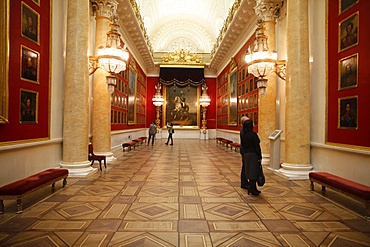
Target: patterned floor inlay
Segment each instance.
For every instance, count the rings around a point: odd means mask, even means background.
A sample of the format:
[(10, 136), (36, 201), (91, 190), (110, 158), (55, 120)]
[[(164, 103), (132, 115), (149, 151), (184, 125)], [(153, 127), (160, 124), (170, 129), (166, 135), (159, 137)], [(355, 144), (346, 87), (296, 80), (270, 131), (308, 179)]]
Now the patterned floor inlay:
[(163, 140), (157, 140), (154, 146), (141, 145), (130, 151), (123, 152), (117, 149), (113, 154), (117, 159), (107, 164), (107, 169), (97, 169), (85, 178), (68, 178), (68, 184), (64, 189), (58, 184), (55, 192), (51, 193), (49, 188), (27, 196), (24, 200), (23, 214), (15, 214), (16, 204), (14, 200), (4, 200), (6, 212), (0, 216), (0, 246), (87, 246), (162, 247), (166, 246), (183, 247), (199, 247), (290, 246), (352, 246), (370, 246), (370, 221), (363, 219), (364, 207), (345, 197), (336, 195), (332, 192), (325, 194), (310, 191), (309, 181), (288, 181), (268, 169), (264, 169), (267, 184), (258, 188), (263, 192), (258, 196), (248, 195), (248, 190), (240, 188), (241, 157), (239, 153), (224, 147), (212, 140), (181, 139), (175, 141), (175, 146), (165, 146)]

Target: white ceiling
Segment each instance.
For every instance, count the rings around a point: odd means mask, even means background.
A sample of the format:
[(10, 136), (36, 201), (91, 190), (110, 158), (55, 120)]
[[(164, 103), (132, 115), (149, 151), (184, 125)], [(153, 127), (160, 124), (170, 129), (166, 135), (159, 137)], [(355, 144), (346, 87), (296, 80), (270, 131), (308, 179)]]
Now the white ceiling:
[(155, 52), (172, 52), (179, 49), (186, 49), (196, 53), (210, 53), (214, 45), (226, 18), (228, 14), (228, 10), (232, 7), (234, 0), (136, 0), (146, 29)]
[[(249, 37), (253, 35), (256, 25), (256, 15), (254, 10), (255, 0), (117, 0), (118, 4), (117, 12), (121, 28), (121, 32), (130, 51), (146, 72), (148, 74), (158, 73), (158, 62), (161, 60), (164, 53), (173, 52), (180, 49), (186, 49), (193, 53), (200, 53), (204, 55), (204, 60), (206, 68), (213, 69), (216, 74), (218, 70), (230, 61), (226, 59), (235, 56), (237, 52)], [(219, 31), (223, 29), (226, 17), (228, 25), (221, 36)], [(238, 6), (237, 10), (231, 13), (232, 6)]]

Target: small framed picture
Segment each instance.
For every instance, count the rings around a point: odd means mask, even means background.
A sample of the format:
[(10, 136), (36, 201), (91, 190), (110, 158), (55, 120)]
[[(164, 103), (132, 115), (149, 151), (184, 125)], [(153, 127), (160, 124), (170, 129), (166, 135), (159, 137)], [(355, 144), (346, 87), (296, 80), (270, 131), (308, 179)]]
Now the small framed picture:
[(21, 79), (25, 80), (30, 82), (39, 84), (39, 53), (26, 47), (22, 45), (21, 46), (21, 69), (20, 67), (21, 73)]
[(254, 98), (253, 100), (254, 104), (254, 107), (258, 107), (257, 93), (253, 95), (253, 99)]
[(339, 25), (339, 51), (342, 51), (350, 48), (357, 45), (358, 44), (359, 34), (359, 13), (357, 12), (342, 21)]
[(338, 128), (340, 128), (357, 129), (358, 123), (357, 119), (358, 113), (358, 98), (357, 96), (354, 96), (350, 97), (338, 98)]
[(356, 54), (351, 56), (344, 58), (339, 61), (339, 90), (347, 89), (355, 87), (359, 86), (358, 85), (358, 54)]
[(258, 124), (258, 112), (253, 112), (254, 125), (257, 126)]
[(40, 0), (31, 0), (38, 5), (39, 7), (40, 5)]
[(39, 44), (39, 40), (40, 20), (40, 15), (34, 10), (29, 6), (23, 2), (22, 1), (21, 12), (21, 28), (22, 36), (38, 44)]
[(358, 3), (359, 0), (339, 0), (339, 14), (343, 13), (345, 11), (353, 6)]
[(37, 123), (37, 119), (38, 99), (38, 92), (22, 89), (21, 88), (20, 95), (20, 122), (23, 123)]

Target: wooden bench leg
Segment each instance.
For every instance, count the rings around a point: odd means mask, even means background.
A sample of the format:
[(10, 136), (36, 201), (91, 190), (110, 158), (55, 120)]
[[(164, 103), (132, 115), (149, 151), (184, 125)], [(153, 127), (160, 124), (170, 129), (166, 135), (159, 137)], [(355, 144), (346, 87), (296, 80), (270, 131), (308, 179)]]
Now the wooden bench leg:
[(64, 188), (66, 186), (67, 182), (67, 178), (65, 178), (63, 179), (63, 183), (62, 187)]
[(313, 181), (309, 181), (312, 183), (310, 185), (311, 191), (314, 191), (314, 182)]
[(15, 213), (19, 214), (23, 212), (22, 209), (22, 197), (17, 197), (16, 201), (17, 205), (16, 208), (17, 206), (17, 212)]
[(322, 191), (326, 191), (326, 187), (324, 186), (322, 186)]
[(370, 220), (370, 201), (366, 201), (365, 204), (365, 218), (368, 220)]
[(4, 214), (4, 205), (3, 200), (0, 200), (0, 214)]

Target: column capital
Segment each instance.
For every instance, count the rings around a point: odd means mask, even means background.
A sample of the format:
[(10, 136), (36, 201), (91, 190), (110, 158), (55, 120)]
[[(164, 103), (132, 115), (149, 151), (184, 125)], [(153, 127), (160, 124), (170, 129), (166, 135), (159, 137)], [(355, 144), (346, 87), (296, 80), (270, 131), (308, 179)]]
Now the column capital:
[(274, 21), (277, 19), (279, 11), (282, 7), (285, 1), (281, 0), (256, 0), (256, 6), (254, 7), (256, 15), (260, 18), (261, 18), (265, 21)]
[(115, 15), (117, 8), (118, 2), (115, 0), (91, 0), (93, 10), (97, 18), (98, 17), (105, 17), (110, 19)]

